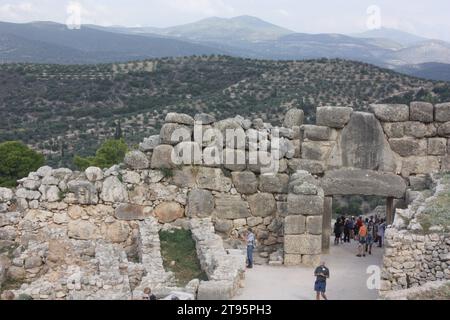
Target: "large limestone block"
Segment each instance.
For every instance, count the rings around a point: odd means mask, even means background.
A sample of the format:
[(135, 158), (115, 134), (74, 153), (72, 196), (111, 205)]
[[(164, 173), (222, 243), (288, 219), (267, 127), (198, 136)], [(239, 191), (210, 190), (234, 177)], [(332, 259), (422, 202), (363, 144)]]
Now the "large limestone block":
[(162, 126), (160, 133), (160, 140), (161, 144), (174, 145), (178, 144), (180, 142), (187, 141), (191, 141), (192, 133), (192, 128), (187, 126), (173, 123), (167, 123)]
[(317, 121), (316, 120), (317, 125), (340, 129), (344, 128), (347, 123), (349, 122), (353, 109), (348, 107), (334, 107), (328, 106), (326, 107), (318, 107), (316, 115)]
[(68, 237), (71, 238), (79, 240), (94, 240), (98, 239), (100, 235), (99, 228), (94, 224), (88, 221), (82, 220), (76, 220), (74, 221), (70, 221), (68, 224)]
[(121, 243), (126, 242), (130, 234), (131, 230), (130, 226), (125, 222), (121, 221), (116, 221), (106, 226), (105, 237), (108, 240), (113, 243)]
[(117, 203), (121, 203), (128, 202), (128, 193), (126, 188), (118, 178), (114, 176), (106, 178), (104, 182), (103, 181), (102, 191), (100, 196), (102, 200), (106, 202)]
[(232, 281), (228, 281), (222, 280), (224, 281), (201, 281), (198, 289), (197, 300), (232, 300), (234, 293), (234, 285)]
[(98, 204), (98, 195), (97, 190), (94, 184), (87, 181), (78, 180), (68, 181), (67, 185), (68, 191), (74, 194), (76, 203), (85, 205), (92, 204)]
[[(38, 190), (38, 189), (41, 185), (41, 180), (31, 179), (25, 179), (24, 181), (23, 179), (22, 185), (25, 189), (32, 190)], [(47, 176), (50, 177), (52, 176)]]
[(445, 138), (432, 138), (428, 139), (428, 152), (427, 150), (428, 155), (441, 156), (443, 156), (447, 154), (447, 139)]
[(303, 124), (304, 120), (304, 114), (303, 110), (302, 110), (295, 108), (291, 109), (286, 113), (284, 121), (283, 126), (287, 128), (292, 128), (295, 126), (300, 126)]
[(196, 186), (196, 176), (197, 170), (195, 167), (189, 166), (184, 166), (183, 168), (175, 170), (173, 170), (173, 175), (171, 179), (172, 183), (179, 187), (188, 188), (192, 188)]
[(273, 195), (269, 193), (258, 193), (248, 197), (248, 202), (253, 216), (260, 217), (266, 217), (271, 216), (275, 214), (277, 209), (275, 199)]
[(197, 184), (199, 188), (222, 192), (229, 192), (231, 188), (232, 184), (231, 179), (225, 176), (222, 170), (218, 168), (214, 168), (200, 167), (197, 176)]
[(383, 129), (388, 138), (403, 138), (405, 134), (405, 123), (403, 122), (386, 122), (382, 124)]
[(321, 246), (322, 237), (319, 235), (313, 235), (306, 234), (302, 235), (285, 235), (284, 248), (285, 253), (290, 254), (313, 255), (321, 254), (322, 244)]
[(387, 122), (400, 122), (409, 121), (410, 113), (409, 106), (401, 104), (372, 104), (370, 106), (371, 110), (380, 121)]
[(195, 124), (208, 125), (212, 124), (217, 121), (216, 120), (214, 116), (210, 114), (202, 113), (201, 114), (197, 114), (194, 118)]
[(410, 105), (410, 120), (413, 121), (418, 121), (426, 123), (430, 123), (434, 121), (434, 108), (433, 104), (424, 102), (412, 102)]
[(440, 125), (439, 126), (437, 130), (438, 135), (442, 137), (445, 137), (450, 138), (450, 121), (448, 122), (446, 122)]
[(300, 235), (305, 233), (306, 229), (306, 217), (302, 215), (294, 215), (292, 216), (287, 216), (285, 219), (284, 230), (284, 234), (287, 235)]
[(314, 141), (322, 141), (335, 140), (337, 136), (337, 131), (326, 126), (308, 125), (303, 125), (301, 128), (303, 132), (303, 139), (306, 139)]
[(223, 166), (227, 169), (231, 171), (242, 171), (246, 170), (247, 166), (247, 155), (245, 150), (241, 150), (229, 149), (228, 148), (223, 151)]
[(302, 255), (298, 254), (285, 254), (284, 259), (284, 265), (287, 266), (298, 266), (302, 264)]
[(397, 153), (402, 157), (417, 156), (425, 156), (427, 153), (428, 144), (426, 139), (416, 139), (407, 137), (409, 138), (393, 139), (389, 139), (389, 143), (393, 151)]
[(200, 146), (197, 142), (186, 141), (178, 144), (174, 147), (173, 160), (176, 165), (202, 165), (202, 150)]
[(160, 136), (158, 135), (154, 135), (147, 138), (144, 138), (143, 142), (139, 144), (139, 150), (143, 152), (147, 152), (152, 151), (160, 144)]
[(40, 193), (41, 191), (42, 196), (40, 200), (43, 201), (50, 202), (48, 203), (56, 202), (61, 200), (60, 197), (61, 192), (59, 188), (57, 186), (51, 185), (52, 186), (45, 185), (47, 186), (42, 185), (39, 189)]
[(402, 176), (407, 177), (413, 174), (425, 174), (436, 173), (440, 171), (441, 167), (440, 161), (439, 157), (435, 156), (414, 156), (410, 157), (404, 158), (402, 168), (402, 173), (401, 171)]
[(446, 122), (450, 121), (450, 103), (441, 103), (443, 104), (439, 104), (435, 105), (435, 121), (440, 122)]
[(419, 138), (423, 138), (427, 136), (428, 136), (429, 130), (429, 125), (426, 124), (421, 122), (414, 121), (404, 122), (405, 134), (406, 135), (412, 137)]
[(178, 219), (183, 218), (184, 214), (184, 208), (179, 204), (175, 202), (165, 202), (163, 203), (162, 203), (156, 207), (153, 213), (157, 217), (159, 222), (162, 223), (170, 223), (175, 221)]
[(261, 174), (267, 173), (274, 172), (274, 169), (275, 161), (279, 161), (273, 159), (272, 154), (266, 151), (249, 151), (248, 156), (248, 164), (247, 169), (255, 173), (263, 173)]
[(259, 183), (259, 189), (261, 192), (272, 193), (280, 193), (278, 194), (286, 193), (288, 192), (289, 178), (290, 177), (286, 174), (265, 174), (260, 176)]
[(428, 177), (426, 176), (428, 175), (418, 175), (416, 176), (412, 176), (408, 179), (410, 183), (410, 189), (413, 191), (422, 191), (430, 188), (429, 187), (430, 182)]
[(16, 190), (16, 196), (17, 198), (21, 198), (29, 200), (39, 200), (41, 196), (41, 194), (39, 191), (35, 191), (29, 190), (22, 188), (20, 188)]
[(160, 183), (154, 183), (156, 184), (151, 184), (147, 186), (148, 194), (148, 200), (153, 201), (159, 200), (166, 201), (170, 201), (174, 200), (177, 196), (178, 190), (179, 190), (177, 186), (171, 185), (167, 185)]
[(186, 114), (176, 113), (169, 113), (166, 115), (165, 122), (168, 123), (174, 123), (188, 125), (193, 125), (194, 123), (194, 119), (190, 116)]
[(325, 169), (325, 165), (324, 162), (320, 161), (311, 160), (303, 159), (292, 159), (288, 161), (288, 166), (290, 170), (294, 171), (303, 170), (308, 172), (312, 174), (320, 174), (324, 173)]
[(247, 139), (245, 130), (241, 128), (237, 128), (239, 129), (229, 129), (226, 131), (225, 140), (225, 144), (226, 148), (233, 149), (245, 150), (246, 146), (246, 143)]
[(258, 181), (255, 174), (253, 172), (247, 171), (243, 171), (245, 172), (233, 172), (232, 175), (232, 180), (235, 187), (238, 192), (242, 194), (253, 194), (257, 192), (258, 185)]
[(217, 219), (215, 222), (214, 227), (217, 232), (225, 234), (229, 234), (232, 230), (234, 225), (233, 222), (234, 221), (228, 220)]
[(138, 205), (128, 204), (120, 204), (115, 210), (115, 217), (120, 220), (128, 221), (139, 220), (144, 220), (151, 215), (151, 210), (150, 210), (146, 207)]
[(239, 196), (222, 195), (215, 198), (215, 205), (214, 216), (223, 219), (238, 219), (247, 218), (251, 216), (248, 207), (248, 203)]
[(169, 169), (174, 168), (175, 166), (173, 159), (176, 158), (174, 150), (172, 146), (168, 145), (158, 145), (154, 150), (152, 157), (151, 164), (151, 168), (154, 169), (164, 169), (162, 168)]
[(322, 233), (323, 227), (323, 217), (321, 216), (308, 216), (306, 222), (306, 230), (308, 234), (319, 235), (323, 234)]
[(150, 165), (149, 160), (146, 155), (146, 154), (140, 151), (136, 150), (137, 151), (133, 151), (129, 152), (125, 155), (124, 162), (129, 168), (138, 170), (143, 169), (148, 169)]
[(209, 217), (212, 213), (214, 209), (215, 201), (214, 203), (214, 198), (211, 192), (207, 190), (194, 189), (189, 192), (188, 198), (188, 204), (186, 210), (186, 215), (189, 217)]
[(125, 183), (137, 185), (139, 184), (141, 180), (141, 176), (139, 172), (133, 171), (124, 171), (122, 175), (122, 181)]
[(302, 158), (305, 159), (319, 161), (323, 161), (329, 158), (331, 151), (335, 144), (334, 142), (316, 141), (306, 141), (308, 142), (303, 142), (301, 148)]
[(288, 213), (291, 215), (323, 215), (323, 209), (324, 201), (323, 197), (315, 195), (303, 195), (289, 194), (287, 202), (288, 206)]
[(87, 178), (90, 182), (94, 182), (102, 180), (104, 177), (103, 171), (100, 168), (96, 167), (89, 167), (85, 170), (85, 174)]
[(326, 195), (353, 195), (357, 194), (362, 195), (375, 195), (387, 197), (402, 198), (404, 197), (406, 189), (406, 184), (403, 178), (397, 175), (389, 173), (378, 172), (370, 170), (352, 169), (339, 169), (341, 170), (327, 171), (321, 181), (321, 185)]
[[(395, 155), (391, 150), (380, 123), (373, 114), (361, 112), (354, 112), (349, 123), (343, 131), (339, 143), (340, 147), (333, 150), (331, 158), (342, 159), (342, 165), (337, 167), (352, 167), (362, 169), (388, 171), (395, 172), (398, 166)], [(336, 160), (337, 164), (340, 161)]]

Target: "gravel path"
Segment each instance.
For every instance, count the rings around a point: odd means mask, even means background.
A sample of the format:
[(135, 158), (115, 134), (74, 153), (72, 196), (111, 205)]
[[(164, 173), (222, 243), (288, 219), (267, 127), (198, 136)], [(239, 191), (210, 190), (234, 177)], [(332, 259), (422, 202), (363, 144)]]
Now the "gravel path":
[[(334, 246), (332, 241), (332, 247), (329, 254), (323, 255), (322, 258), (327, 264), (330, 270), (330, 278), (327, 284), (327, 295), (330, 300), (374, 300), (378, 298), (378, 290), (368, 290), (366, 283), (370, 275), (366, 273), (368, 265), (381, 265), (382, 260), (383, 250), (378, 248), (374, 248), (373, 256), (366, 256), (366, 258), (360, 258), (356, 257), (357, 245), (355, 241), (349, 244)], [(313, 275), (315, 268), (299, 267), (287, 267), (255, 266), (255, 268), (247, 271), (246, 276), (245, 287), (235, 299), (238, 300), (311, 300), (315, 299), (314, 284), (315, 279)]]

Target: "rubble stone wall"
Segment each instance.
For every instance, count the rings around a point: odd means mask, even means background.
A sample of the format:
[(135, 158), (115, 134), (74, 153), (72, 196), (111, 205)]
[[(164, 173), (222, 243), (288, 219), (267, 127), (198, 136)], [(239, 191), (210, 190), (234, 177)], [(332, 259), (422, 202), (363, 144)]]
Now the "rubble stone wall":
[(385, 240), (385, 250), (383, 262), (381, 294), (387, 296), (390, 292), (422, 286), (429, 282), (443, 281), (450, 280), (450, 236), (448, 211), (448, 203), (450, 188), (448, 176), (443, 178), (439, 175), (433, 175), (426, 179), (427, 183), (415, 184), (414, 190), (408, 191), (410, 205), (404, 210), (398, 209), (394, 222), (386, 231)]

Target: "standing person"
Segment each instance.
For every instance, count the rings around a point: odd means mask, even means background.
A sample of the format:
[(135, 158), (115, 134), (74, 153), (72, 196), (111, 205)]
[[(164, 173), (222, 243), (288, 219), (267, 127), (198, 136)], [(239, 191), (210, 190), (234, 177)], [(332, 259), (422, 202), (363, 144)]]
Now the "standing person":
[(352, 227), (350, 231), (350, 235), (352, 240), (356, 239), (355, 238), (355, 222), (356, 224), (355, 218), (353, 215), (351, 218), (351, 223)]
[(361, 256), (365, 257), (366, 256), (365, 252), (365, 248), (367, 237), (367, 228), (365, 224), (363, 223), (361, 227), (360, 226), (358, 235), (359, 239), (358, 252), (357, 257), (361, 257)]
[(314, 289), (316, 293), (316, 300), (320, 300), (321, 296), (324, 300), (328, 300), (327, 296), (326, 295), (326, 282), (327, 280), (330, 276), (329, 269), (326, 267), (325, 262), (321, 262), (320, 266), (315, 269), (314, 275), (316, 278), (315, 285)]
[(155, 295), (154, 295), (149, 287), (148, 287), (144, 289), (144, 293), (143, 300), (157, 300)]
[(381, 219), (380, 224), (378, 227), (378, 247), (381, 248), (383, 247), (384, 240), (384, 236), (386, 227), (386, 224), (384, 219)]
[(366, 254), (368, 252), (369, 255), (372, 255), (372, 247), (374, 242), (375, 232), (374, 228), (374, 224), (372, 220), (370, 220), (367, 224), (367, 233), (365, 249)]
[(334, 231), (335, 237), (334, 244), (337, 245), (338, 245), (341, 239), (341, 221), (339, 217), (334, 225)]
[(380, 221), (378, 217), (379, 216), (376, 216), (374, 224), (374, 232), (373, 230), (374, 238), (374, 242), (377, 243), (379, 242), (379, 238), (378, 231), (380, 223)]
[(345, 216), (341, 216), (341, 220), (340, 220), (341, 222), (340, 227), (341, 239), (340, 237), (341, 243), (344, 243), (345, 229), (345, 223), (346, 219)]
[(344, 230), (344, 242), (350, 243), (351, 233), (352, 228), (353, 230), (353, 225), (351, 219), (347, 219), (345, 223)]
[(252, 229), (250, 228), (249, 228), (246, 233), (246, 237), (245, 238), (247, 245), (247, 268), (252, 269), (253, 267), (253, 252), (256, 246), (255, 240), (255, 236)]

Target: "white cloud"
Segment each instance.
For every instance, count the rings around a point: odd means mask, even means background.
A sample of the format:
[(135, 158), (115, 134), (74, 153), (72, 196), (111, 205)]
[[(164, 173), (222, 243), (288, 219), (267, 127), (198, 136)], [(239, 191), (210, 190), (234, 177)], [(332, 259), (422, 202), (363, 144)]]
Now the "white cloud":
[(16, 4), (12, 4), (8, 3), (6, 4), (0, 5), (0, 19), (3, 20), (21, 20), (25, 19), (33, 13), (34, 9), (33, 4), (29, 2), (23, 2)]
[(279, 9), (278, 12), (280, 14), (284, 16), (289, 17), (290, 15), (290, 14), (287, 10), (283, 9)]
[(227, 5), (221, 0), (169, 0), (168, 5), (173, 9), (183, 12), (187, 13), (200, 14), (206, 16), (223, 15), (227, 15), (234, 14), (235, 11), (233, 7)]

